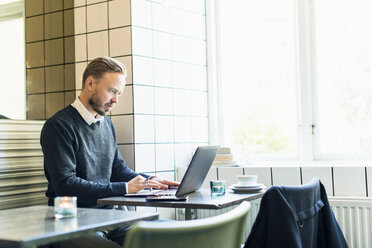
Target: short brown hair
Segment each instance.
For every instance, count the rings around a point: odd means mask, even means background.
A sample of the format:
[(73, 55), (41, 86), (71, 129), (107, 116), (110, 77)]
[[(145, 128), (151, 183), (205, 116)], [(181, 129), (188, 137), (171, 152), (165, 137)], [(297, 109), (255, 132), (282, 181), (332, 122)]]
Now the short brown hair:
[(86, 68), (83, 74), (82, 84), (82, 88), (83, 90), (85, 86), (85, 82), (89, 76), (93, 76), (96, 80), (102, 77), (104, 73), (109, 72), (117, 72), (123, 74), (126, 78), (127, 74), (127, 70), (125, 66), (119, 61), (115, 59), (108, 57), (98, 57), (91, 61)]

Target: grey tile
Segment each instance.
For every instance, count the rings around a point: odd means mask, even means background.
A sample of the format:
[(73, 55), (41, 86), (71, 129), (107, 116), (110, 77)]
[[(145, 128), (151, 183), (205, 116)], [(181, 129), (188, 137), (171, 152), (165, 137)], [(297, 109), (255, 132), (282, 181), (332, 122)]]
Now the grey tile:
[(44, 27), (43, 16), (34, 16), (36, 17), (32, 17), (26, 18), (26, 42), (30, 42), (43, 40), (44, 38), (44, 32), (43, 34)]
[(66, 90), (75, 90), (75, 64), (68, 64), (66, 65), (65, 66), (64, 71), (65, 89)]
[(45, 39), (48, 39), (62, 37), (63, 35), (63, 22), (62, 11), (58, 12), (49, 14), (46, 14), (44, 18), (45, 18), (45, 26), (44, 33)]
[(74, 11), (75, 10), (72, 9), (64, 11), (64, 36), (69, 36), (74, 34)]
[(65, 0), (63, 1), (64, 5), (64, 9), (67, 9), (75, 7), (74, 6), (74, 0)]
[(44, 68), (37, 68), (35, 69), (28, 69), (26, 73), (27, 81), (27, 92), (28, 94), (39, 93), (44, 93)]
[(42, 41), (43, 42), (38, 42), (27, 44), (26, 45), (26, 67), (28, 68), (39, 67), (44, 65), (44, 42)]
[(69, 37), (65, 38), (64, 39), (64, 62), (66, 63), (70, 63), (75, 62), (75, 41), (74, 36)]
[(55, 11), (62, 10), (63, 6), (63, 1), (61, 0), (44, 0), (45, 8), (45, 13), (53, 12)]
[(61, 38), (62, 39), (57, 39), (45, 41), (45, 65), (52, 65), (63, 64), (64, 59), (63, 58), (63, 39)]
[(46, 92), (64, 91), (64, 66), (62, 65), (58, 65), (60, 66), (56, 66), (46, 67), (45, 70)]
[(43, 14), (43, 0), (26, 0), (25, 3), (25, 13), (26, 17), (36, 15)]
[(59, 92), (61, 93), (52, 93), (46, 94), (46, 118), (50, 118), (53, 115), (58, 111), (64, 108), (64, 92)]
[(74, 91), (68, 91), (70, 92), (65, 92), (64, 98), (65, 97), (64, 101), (65, 103), (65, 107), (71, 104), (75, 101), (76, 97), (75, 94), (76, 96), (76, 92)]
[(29, 95), (27, 99), (27, 119), (34, 120), (41, 120), (45, 119), (45, 101), (44, 94), (39, 94), (37, 95)]

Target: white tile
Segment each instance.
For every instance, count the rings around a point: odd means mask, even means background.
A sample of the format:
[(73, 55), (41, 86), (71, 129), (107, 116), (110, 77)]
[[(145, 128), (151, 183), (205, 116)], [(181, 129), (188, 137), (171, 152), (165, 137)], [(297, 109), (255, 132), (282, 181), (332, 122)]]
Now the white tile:
[(257, 181), (258, 183), (262, 183), (268, 187), (272, 185), (271, 180), (271, 171), (269, 167), (255, 167), (251, 166), (249, 167), (245, 167), (244, 170), (244, 174), (247, 175), (257, 175)]
[(122, 62), (124, 66), (125, 66), (127, 70), (126, 85), (129, 85), (133, 83), (132, 76), (132, 56), (125, 56), (123, 57), (117, 57), (116, 59), (121, 62)]
[(191, 106), (190, 101), (191, 103), (190, 91), (186, 90), (182, 90), (176, 89), (174, 91), (174, 114), (177, 115), (191, 115)]
[(243, 175), (244, 173), (243, 168), (229, 167), (217, 167), (218, 175), (218, 180), (225, 180), (226, 182), (226, 188), (233, 184), (237, 183), (237, 178), (236, 180), (237, 175)]
[(172, 62), (166, 60), (158, 59), (154, 59), (154, 85), (158, 86), (171, 87), (173, 86), (172, 77)]
[(145, 56), (152, 57), (153, 54), (152, 49), (153, 44), (152, 39), (152, 31), (147, 29), (136, 27), (132, 27), (132, 53), (135, 55), (141, 55)]
[(170, 171), (168, 172), (156, 172), (156, 176), (161, 179), (172, 181), (175, 181), (176, 180), (175, 175), (175, 171)]
[(175, 144), (175, 163), (176, 167), (187, 167), (189, 164), (192, 158), (193, 152), (193, 150), (190, 144)]
[(74, 0), (74, 7), (83, 6), (81, 5), (86, 5), (86, 0)]
[(273, 185), (286, 185), (297, 186), (301, 185), (300, 171), (300, 167), (273, 167), (272, 170)]
[(206, 42), (204, 41), (193, 39), (189, 39), (189, 48), (190, 54), (193, 56), (189, 56), (189, 60), (188, 62), (196, 64), (205, 65), (206, 65)]
[(325, 187), (326, 191), (327, 191), (327, 195), (331, 196), (333, 195), (332, 168), (330, 167), (311, 167), (305, 166), (307, 167), (302, 167), (302, 178), (303, 184), (310, 182), (310, 180), (314, 177), (318, 177)]
[(173, 117), (171, 116), (155, 116), (155, 139), (156, 143), (162, 143), (169, 142), (167, 143), (173, 142), (174, 137), (173, 124)]
[(185, 63), (173, 62), (172, 65), (172, 78), (174, 83), (174, 87), (177, 88), (189, 89), (191, 84), (195, 83), (193, 81), (192, 83), (191, 78), (196, 76), (195, 75), (191, 75), (189, 70), (190, 66), (190, 65)]
[(207, 89), (207, 75), (206, 66), (200, 65), (190, 65), (189, 69), (190, 69), (189, 75), (190, 79), (190, 88), (195, 90), (206, 91)]
[(134, 84), (138, 84), (153, 85), (153, 59), (151, 58), (142, 57), (138, 56), (133, 56), (133, 82)]
[(187, 30), (188, 31), (187, 35), (193, 37), (203, 40), (207, 39), (206, 38), (206, 31), (205, 29), (206, 25), (205, 20), (205, 16), (203, 15), (198, 14), (194, 13), (189, 13), (190, 16), (189, 21), (189, 26), (192, 27)]
[(133, 117), (132, 115), (128, 115), (126, 116), (113, 116), (111, 117), (114, 127), (115, 127), (117, 143), (133, 143)]
[(356, 196), (365, 197), (366, 195), (365, 167), (342, 167), (338, 166), (333, 168), (334, 178), (334, 190), (335, 196)]
[(130, 169), (134, 170), (134, 145), (118, 145), (118, 148), (123, 158), (126, 163), (126, 164)]
[(125, 27), (123, 28), (113, 29), (109, 31), (110, 39), (110, 56), (117, 56), (130, 55), (131, 53), (131, 32), (130, 27)]
[(191, 114), (194, 116), (207, 116), (208, 114), (208, 97), (207, 92), (202, 92), (192, 91), (190, 92), (191, 98)]
[(190, 142), (192, 141), (191, 136), (191, 118), (189, 117), (181, 117), (175, 116), (174, 119), (174, 128), (175, 142)]
[(175, 161), (174, 156), (174, 145), (172, 144), (156, 144), (156, 171), (161, 171), (174, 170), (175, 166), (174, 165)]
[(74, 20), (75, 34), (79, 34), (86, 33), (86, 7), (82, 7), (78, 8), (75, 8), (74, 11)]
[(192, 13), (179, 9), (173, 8), (172, 11), (172, 33), (180, 35), (189, 35), (189, 29), (191, 28), (195, 28), (190, 25), (190, 14)]
[(128, 86), (127, 84), (124, 89), (123, 95), (119, 97), (119, 101), (112, 110), (111, 113), (112, 114), (114, 115), (123, 114), (133, 113), (133, 91), (132, 86)]
[(103, 30), (108, 28), (107, 7), (107, 2), (103, 2), (103, 3), (96, 4), (87, 6), (87, 31), (90, 32), (96, 31)]
[(153, 87), (147, 86), (134, 85), (133, 87), (134, 91), (134, 112), (136, 113), (149, 114), (153, 114), (154, 112), (154, 96)]
[(75, 36), (75, 61), (77, 62), (82, 61), (86, 61), (87, 59), (87, 48), (86, 39), (86, 35), (79, 35)]
[(156, 87), (154, 88), (155, 98), (155, 114), (173, 115), (173, 89), (169, 88), (160, 88)]
[(117, 0), (113, 1), (109, 1), (109, 28), (113, 28), (130, 25), (131, 24), (130, 11), (130, 0)]
[(134, 0), (136, 1), (131, 1), (132, 17), (132, 25), (141, 27), (152, 28), (152, 19), (151, 15), (152, 15), (151, 7), (151, 3), (150, 1), (142, 0)]
[(135, 147), (135, 166), (136, 172), (155, 172), (155, 148), (154, 144), (136, 144)]
[(187, 10), (193, 12), (197, 12), (202, 14), (205, 13), (205, 7), (204, 2), (206, 1), (194, 0), (190, 0), (186, 1), (182, 0), (172, 0), (172, 6), (176, 8)]
[[(172, 38), (172, 56), (173, 60), (180, 62), (189, 62), (189, 52), (189, 41), (190, 39), (184, 37), (173, 35)], [(194, 53), (194, 51), (192, 55), (193, 57)]]
[(134, 121), (135, 129), (135, 143), (154, 143), (154, 116), (152, 115), (135, 115), (134, 117), (135, 123)]
[(208, 142), (209, 140), (209, 133), (208, 122), (208, 118), (206, 117), (198, 118), (194, 117), (193, 116), (191, 126), (192, 124), (191, 130), (192, 128), (192, 142), (197, 143), (204, 142)]
[(77, 89), (81, 89), (82, 87), (82, 77), (85, 69), (87, 65), (87, 63), (86, 62), (82, 62), (80, 63), (76, 63), (75, 66), (75, 74), (76, 76), (75, 81), (76, 87)]
[(88, 60), (92, 60), (97, 57), (104, 56), (108, 56), (109, 51), (108, 50), (108, 33), (107, 31), (104, 31), (100, 32), (92, 33), (88, 34)]
[(211, 167), (203, 183), (201, 188), (208, 188), (209, 190), (210, 186), (210, 181), (213, 180), (217, 180), (217, 168), (215, 167)]
[(167, 33), (160, 32), (154, 31), (153, 34), (153, 56), (156, 58), (168, 59), (172, 59), (172, 42), (171, 35)]
[(169, 8), (165, 8), (162, 4), (152, 2), (152, 28), (155, 30), (163, 31), (167, 32), (171, 32), (171, 12)]

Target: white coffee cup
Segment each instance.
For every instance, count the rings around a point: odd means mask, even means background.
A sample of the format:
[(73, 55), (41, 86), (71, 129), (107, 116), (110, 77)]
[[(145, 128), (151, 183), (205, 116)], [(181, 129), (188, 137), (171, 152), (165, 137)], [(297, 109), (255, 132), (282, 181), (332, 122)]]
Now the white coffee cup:
[(238, 185), (243, 186), (249, 186), (256, 185), (257, 183), (257, 175), (238, 175), (237, 177)]

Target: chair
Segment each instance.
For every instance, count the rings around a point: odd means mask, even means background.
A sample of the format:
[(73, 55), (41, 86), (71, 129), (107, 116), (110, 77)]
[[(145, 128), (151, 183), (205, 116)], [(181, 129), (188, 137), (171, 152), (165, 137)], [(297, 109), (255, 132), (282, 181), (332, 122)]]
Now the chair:
[(330, 207), (325, 189), (322, 183), (317, 178), (313, 178), (310, 183), (300, 186), (274, 186), (267, 190), (262, 198), (259, 212), (246, 242), (244, 248), (263, 248), (267, 247), (284, 248), (340, 248), (347, 247), (346, 241)]
[(185, 221), (165, 222), (141, 221), (130, 230), (127, 233), (124, 244), (124, 248), (142, 248), (146, 247), (157, 248), (232, 248), (240, 248), (243, 236), (243, 231), (246, 221), (248, 212), (251, 206), (249, 202), (243, 202), (236, 208), (226, 213), (213, 217), (202, 219)]

